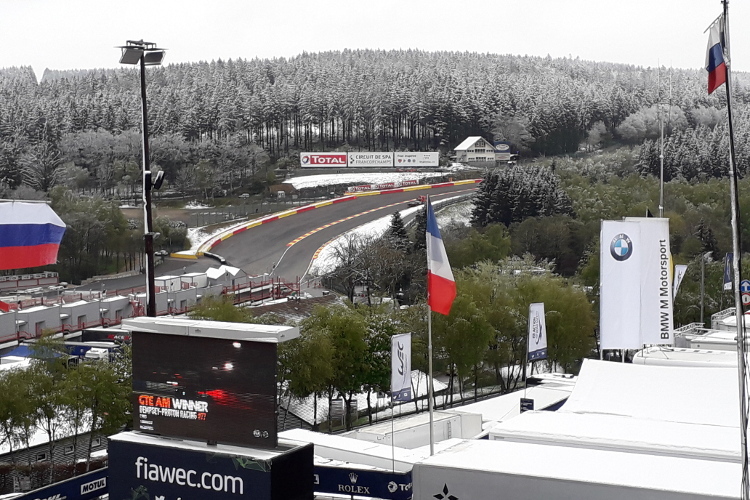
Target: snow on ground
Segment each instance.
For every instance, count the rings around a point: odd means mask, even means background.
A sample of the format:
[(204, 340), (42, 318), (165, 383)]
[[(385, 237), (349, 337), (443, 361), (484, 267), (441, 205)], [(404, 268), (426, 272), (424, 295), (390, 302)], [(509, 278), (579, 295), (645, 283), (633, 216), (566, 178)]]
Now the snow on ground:
[(177, 253), (185, 253), (194, 255), (202, 245), (227, 232), (228, 228), (223, 228), (215, 230), (212, 232), (207, 232), (205, 227), (201, 227), (197, 228), (188, 228), (187, 235), (191, 243), (191, 248), (187, 251)]
[(358, 173), (326, 174), (303, 176), (285, 180), (284, 183), (292, 184), (295, 189), (309, 188), (323, 186), (341, 184), (347, 184), (352, 186), (370, 184), (378, 184), (401, 181), (414, 180), (418, 180), (428, 177), (434, 177), (446, 175), (446, 172), (433, 172), (397, 172), (375, 173)]
[[(340, 235), (326, 244), (317, 257), (311, 264), (306, 275), (317, 276), (322, 276), (333, 271), (339, 263), (336, 255), (336, 250), (349, 238), (355, 238), (361, 241), (379, 238), (386, 232), (390, 225), (391, 215), (376, 220), (353, 229)], [(468, 201), (449, 206), (436, 214), (439, 226), (443, 226), (452, 221), (468, 223), (474, 202)], [(418, 206), (399, 211), (402, 219), (420, 210), (422, 206)], [(437, 200), (433, 200), (432, 204), (435, 208), (462, 196)]]
[(441, 227), (449, 224), (453, 224), (466, 226), (470, 225), (471, 214), (474, 206), (473, 200), (465, 200), (465, 201), (448, 206), (439, 212), (436, 216)]
[(191, 201), (185, 205), (184, 209), (192, 210), (195, 209), (206, 209), (213, 208), (207, 205), (203, 204), (202, 204), (196, 201)]

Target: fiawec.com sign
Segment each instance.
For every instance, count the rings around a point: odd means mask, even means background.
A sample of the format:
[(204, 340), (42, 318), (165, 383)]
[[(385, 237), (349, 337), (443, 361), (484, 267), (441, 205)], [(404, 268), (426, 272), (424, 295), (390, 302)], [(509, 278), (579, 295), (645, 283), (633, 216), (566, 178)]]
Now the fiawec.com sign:
[(313, 498), (313, 484), (309, 479), (313, 472), (313, 444), (262, 452), (259, 458), (257, 449), (200, 446), (173, 440), (166, 440), (130, 433), (122, 433), (109, 440), (109, 498), (119, 500), (130, 499), (139, 500), (180, 500), (308, 500)]
[(308, 168), (313, 167), (317, 168), (324, 167), (347, 167), (347, 153), (322, 153), (304, 152), (300, 154), (300, 166), (303, 168)]

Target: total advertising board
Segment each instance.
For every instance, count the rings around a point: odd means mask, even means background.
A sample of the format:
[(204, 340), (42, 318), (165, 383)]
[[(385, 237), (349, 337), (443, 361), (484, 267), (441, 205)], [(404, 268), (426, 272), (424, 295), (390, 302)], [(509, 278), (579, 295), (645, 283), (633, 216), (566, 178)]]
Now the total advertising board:
[(339, 168), (347, 166), (347, 153), (326, 153), (302, 152), (300, 155), (300, 166), (303, 168), (323, 168), (328, 167)]
[(221, 500), (309, 500), (313, 498), (313, 445), (309, 444), (281, 451), (272, 455), (268, 451), (257, 454), (234, 447), (211, 449), (210, 445), (198, 450), (195, 446), (160, 438), (143, 436), (131, 432), (114, 435), (109, 442), (109, 500), (176, 500), (180, 499)]
[(346, 167), (359, 168), (386, 168), (397, 167), (402, 168), (439, 167), (439, 152), (351, 152), (347, 153), (333, 152), (329, 153), (303, 152), (300, 155), (300, 167), (305, 168), (342, 168)]
[(181, 336), (133, 331), (133, 397), (135, 429), (146, 433), (189, 439), (211, 443), (221, 443), (260, 448), (275, 448), (277, 444), (276, 391), (276, 372), (277, 344), (273, 342), (190, 336)]

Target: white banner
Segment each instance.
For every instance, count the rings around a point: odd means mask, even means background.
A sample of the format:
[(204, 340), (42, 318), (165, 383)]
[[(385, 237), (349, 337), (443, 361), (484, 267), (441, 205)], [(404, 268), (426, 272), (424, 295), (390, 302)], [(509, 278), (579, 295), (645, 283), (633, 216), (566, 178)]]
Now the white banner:
[(371, 152), (351, 153), (348, 153), (348, 167), (394, 167), (394, 152)]
[(533, 361), (547, 358), (547, 338), (544, 303), (530, 303), (529, 308), (528, 333), (527, 349), (528, 353), (528, 360)]
[(439, 167), (439, 152), (395, 152), (394, 165), (397, 167)]
[(672, 282), (672, 266), (669, 239), (669, 219), (665, 218), (626, 218), (626, 222), (638, 222), (640, 226), (640, 236), (642, 243), (643, 251), (640, 255), (641, 272), (639, 273), (641, 281), (641, 315), (640, 342), (641, 346), (649, 344), (673, 344), (673, 305)]
[(392, 346), (392, 354), (391, 393), (392, 401), (408, 402), (412, 400), (411, 375), (411, 334), (402, 334), (392, 336), (391, 342)]
[(640, 277), (641, 270), (638, 256), (641, 252), (639, 224), (635, 222), (613, 221), (602, 221), (600, 235), (600, 343), (602, 349), (638, 349), (642, 347), (640, 340)]
[(600, 312), (600, 337), (602, 349), (640, 349), (645, 344), (673, 344), (672, 289), (668, 219), (652, 218), (629, 218), (624, 221), (602, 221), (600, 237), (600, 275), (601, 289)]
[(686, 272), (688, 265), (675, 265), (674, 289), (673, 290), (673, 299), (677, 295), (681, 282)]
[(733, 253), (730, 252), (725, 255), (723, 279), (723, 288), (725, 291), (729, 291), (733, 289), (733, 280), (732, 276), (733, 262)]

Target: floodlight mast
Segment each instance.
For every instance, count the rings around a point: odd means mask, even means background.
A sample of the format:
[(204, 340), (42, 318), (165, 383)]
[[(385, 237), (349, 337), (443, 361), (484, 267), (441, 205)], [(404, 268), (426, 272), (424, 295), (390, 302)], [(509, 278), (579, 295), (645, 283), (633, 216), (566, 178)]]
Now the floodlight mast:
[(164, 49), (157, 48), (155, 43), (140, 41), (128, 40), (125, 46), (121, 46), (122, 53), (120, 61), (121, 64), (140, 64), (140, 83), (142, 111), (142, 138), (143, 168), (142, 175), (143, 183), (142, 187), (144, 208), (144, 243), (146, 258), (146, 316), (156, 317), (155, 287), (154, 278), (154, 239), (156, 235), (153, 231), (151, 199), (151, 190), (154, 185), (151, 178), (148, 133), (148, 123), (146, 89), (145, 72), (145, 65), (160, 65), (163, 60), (165, 53)]

